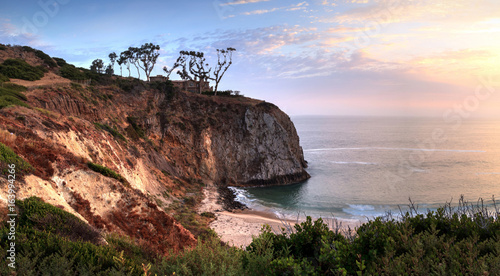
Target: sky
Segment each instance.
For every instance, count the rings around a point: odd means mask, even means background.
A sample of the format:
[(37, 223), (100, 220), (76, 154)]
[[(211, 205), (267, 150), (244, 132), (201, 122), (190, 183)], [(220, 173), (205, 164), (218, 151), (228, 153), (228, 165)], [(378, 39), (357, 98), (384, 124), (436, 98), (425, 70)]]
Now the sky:
[[(93, 60), (99, 58), (109, 63), (108, 55), (112, 52), (120, 53), (129, 47), (151, 42), (161, 47), (160, 56), (151, 75), (163, 74), (162, 67), (172, 67), (181, 50), (203, 51), (211, 67), (217, 63), (216, 49), (235, 48), (233, 63), (220, 82), (220, 89), (238, 90), (246, 96), (274, 103), (291, 116), (301, 115), (384, 116), (432, 116), (451, 121), (455, 118), (486, 117), (500, 117), (500, 0), (305, 0), (259, 0), (133, 1), (21, 0), (13, 1), (1, 0), (0, 19), (0, 43), (31, 46), (75, 65), (88, 68)], [(120, 75), (120, 68), (115, 64), (115, 73)], [(180, 78), (172, 73), (172, 79)]]

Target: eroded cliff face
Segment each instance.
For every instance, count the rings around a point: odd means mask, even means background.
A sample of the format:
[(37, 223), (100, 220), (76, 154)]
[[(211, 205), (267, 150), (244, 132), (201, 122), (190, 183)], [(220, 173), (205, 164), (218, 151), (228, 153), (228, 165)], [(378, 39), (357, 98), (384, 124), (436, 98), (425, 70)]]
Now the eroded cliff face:
[[(19, 198), (38, 196), (47, 201), (77, 215), (96, 227), (107, 231), (120, 232), (138, 239), (144, 239), (165, 252), (170, 248), (178, 249), (195, 244), (195, 238), (170, 216), (166, 207), (173, 203), (183, 204), (187, 195), (200, 190), (207, 184), (224, 185), (282, 185), (303, 181), (309, 177), (296, 131), (288, 116), (272, 104), (243, 97), (214, 97), (172, 90), (164, 85), (154, 86), (137, 81), (124, 79), (119, 85), (84, 87), (78, 85), (35, 87), (26, 92), (30, 108), (16, 106), (0, 109), (0, 141), (10, 147), (36, 169), (25, 175), (19, 186)], [(124, 177), (127, 184), (92, 171), (87, 165), (89, 161), (110, 168)], [(171, 245), (165, 245), (165, 241), (170, 241)]]
[(174, 98), (159, 103), (159, 115), (150, 121), (156, 123), (151, 126), (154, 132), (162, 133), (161, 139), (167, 142), (163, 149), (167, 155), (177, 156), (176, 161), (180, 161), (187, 166), (177, 167), (184, 175), (197, 175), (211, 180), (220, 185), (278, 185), (295, 183), (307, 179), (309, 176), (305, 170), (306, 164), (295, 128), (288, 116), (272, 104), (246, 98), (232, 98), (210, 97), (178, 92)]

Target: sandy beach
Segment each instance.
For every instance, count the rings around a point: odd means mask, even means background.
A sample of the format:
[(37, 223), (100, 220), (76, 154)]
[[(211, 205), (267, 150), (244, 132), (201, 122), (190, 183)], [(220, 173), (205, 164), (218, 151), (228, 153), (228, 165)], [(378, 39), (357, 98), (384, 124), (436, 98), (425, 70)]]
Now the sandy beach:
[[(204, 191), (205, 197), (200, 206), (199, 212), (211, 212), (215, 214), (216, 218), (209, 226), (220, 236), (221, 240), (231, 245), (238, 247), (247, 247), (251, 242), (253, 236), (258, 236), (263, 226), (267, 224), (277, 233), (286, 223), (292, 226), (298, 221), (281, 219), (272, 213), (256, 211), (249, 209), (230, 212), (223, 209), (222, 205), (217, 202), (219, 195), (215, 186), (209, 185)], [(346, 230), (349, 226), (352, 230), (359, 225), (359, 223), (342, 221), (342, 229)], [(299, 222), (305, 220), (302, 216)]]

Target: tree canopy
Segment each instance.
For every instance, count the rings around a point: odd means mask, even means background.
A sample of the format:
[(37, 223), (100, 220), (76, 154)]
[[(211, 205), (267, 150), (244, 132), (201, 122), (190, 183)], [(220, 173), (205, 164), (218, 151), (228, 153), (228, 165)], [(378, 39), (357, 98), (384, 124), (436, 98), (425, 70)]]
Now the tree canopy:
[(99, 74), (103, 73), (104, 64), (102, 60), (103, 59), (95, 59), (92, 63), (91, 67), (90, 65), (90, 70), (93, 72), (99, 73)]
[(145, 73), (148, 81), (149, 81), (151, 72), (153, 69), (158, 57), (159, 57), (160, 53), (159, 54), (160, 47), (159, 45), (155, 45), (152, 43), (147, 43), (138, 48), (134, 48), (136, 52), (134, 53), (136, 56), (138, 60), (137, 64)]
[(214, 92), (215, 96), (217, 93), (219, 83), (225, 73), (232, 63), (232, 52), (237, 50), (235, 48), (229, 47), (230, 48), (222, 49), (217, 49), (217, 51), (218, 63), (213, 72), (214, 76), (213, 80), (216, 82)]

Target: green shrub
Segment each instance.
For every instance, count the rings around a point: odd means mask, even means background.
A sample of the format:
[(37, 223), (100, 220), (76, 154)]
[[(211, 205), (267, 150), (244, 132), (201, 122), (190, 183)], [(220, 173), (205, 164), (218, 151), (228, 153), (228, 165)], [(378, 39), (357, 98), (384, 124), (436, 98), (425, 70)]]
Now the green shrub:
[(25, 95), (20, 93), (23, 88), (26, 89), (23, 87), (17, 86), (14, 84), (6, 83), (8, 84), (4, 84), (4, 88), (0, 87), (0, 96), (11, 96), (19, 99), (20, 100), (26, 101), (27, 99)]
[(28, 107), (30, 106), (25, 102), (27, 99), (25, 95), (19, 92), (21, 92), (26, 91), (26, 87), (10, 83), (4, 83), (2, 88), (1, 86), (0, 89), (0, 109), (8, 106), (15, 105), (16, 105)]
[(6, 59), (0, 66), (0, 73), (10, 78), (22, 79), (25, 80), (32, 81), (41, 79), (46, 71), (47, 70), (40, 66), (35, 67), (30, 65), (23, 60), (19, 59)]
[(127, 140), (124, 136), (115, 129), (105, 124), (101, 124), (96, 122), (96, 123), (93, 124), (97, 127), (96, 128), (104, 130), (108, 132), (114, 137), (118, 139), (122, 140), (126, 142)]
[(22, 101), (17, 98), (10, 96), (0, 96), (0, 109), (10, 106), (15, 105), (27, 107), (29, 107), (29, 105)]
[[(23, 92), (27, 91), (27, 88), (25, 86), (19, 85), (12, 83), (5, 83), (1, 88), (2, 88), (16, 92)], [(19, 94), (15, 96), (22, 98), (21, 99), (25, 100), (27, 99), (23, 94)]]
[(0, 73), (0, 83), (7, 82), (10, 80), (8, 77)]
[(225, 275), (245, 275), (246, 273), (242, 270), (241, 259), (243, 251), (239, 249), (222, 245), (218, 239), (211, 238), (203, 242), (200, 239), (197, 246), (191, 250), (187, 250), (180, 254), (170, 254), (160, 263), (154, 266), (151, 270), (152, 275)]
[(32, 52), (39, 58), (48, 66), (52, 68), (57, 66), (56, 62), (48, 55), (42, 51), (40, 50), (34, 49), (28, 46), (23, 46), (22, 48), (27, 52)]
[(151, 90), (152, 89), (156, 90), (161, 93), (162, 93), (166, 96), (166, 100), (169, 101), (172, 99), (175, 93), (175, 88), (173, 84), (170, 80), (166, 80), (168, 81), (160, 82), (152, 82), (148, 83)]
[(214, 219), (215, 218), (216, 218), (215, 214), (211, 212), (204, 212), (200, 214), (201, 216)]
[[(19, 215), (16, 219), (17, 225), (15, 237), (16, 249), (16, 275), (140, 275), (140, 265), (126, 259), (119, 261), (120, 255), (112, 246), (99, 246), (88, 241), (96, 242), (99, 238), (99, 233), (95, 232), (92, 228), (78, 218), (35, 197), (31, 197), (22, 201), (15, 201), (19, 211)], [(10, 242), (8, 238), (9, 225), (5, 222), (0, 229), (0, 257), (6, 260), (6, 252)], [(1, 265), (0, 270), (0, 275), (13, 275), (7, 265)]]
[(7, 173), (8, 169), (8, 165), (14, 164), (16, 173), (18, 172), (29, 173), (34, 171), (35, 170), (30, 164), (20, 157), (9, 147), (2, 143), (0, 143), (0, 165), (2, 168), (4, 174)]
[(115, 80), (115, 84), (121, 89), (125, 92), (130, 93), (139, 93), (145, 90), (146, 88), (144, 82), (138, 79), (134, 78), (118, 78)]
[(88, 162), (87, 164), (89, 168), (96, 172), (97, 172), (107, 177), (110, 177), (116, 179), (126, 186), (130, 186), (130, 185), (126, 179), (124, 177), (110, 169), (104, 166), (99, 165), (91, 162)]
[(7, 48), (4, 44), (0, 44), (0, 50), (2, 51), (7, 49)]
[(145, 139), (145, 135), (144, 130), (137, 125), (137, 122), (138, 118), (134, 117), (127, 117), (127, 123), (128, 121), (130, 125), (127, 129), (127, 132), (131, 138), (135, 139), (133, 140), (138, 140), (138, 138), (142, 138)]
[(71, 84), (71, 88), (78, 90), (82, 90), (83, 88), (81, 84), (72, 82)]
[(51, 58), (56, 62), (59, 67), (63, 67), (64, 66), (69, 64), (62, 58), (54, 57), (53, 57)]
[(59, 69), (59, 75), (65, 78), (72, 80), (83, 80), (87, 79), (86, 75), (74, 66), (69, 64), (63, 64)]
[(91, 227), (87, 224), (79, 219), (75, 216), (58, 208), (44, 202), (40, 198), (32, 197), (22, 201), (18, 201), (16, 204), (22, 211), (19, 218), (23, 226), (29, 226), (41, 231), (59, 235), (59, 236), (68, 238), (73, 241), (86, 241), (94, 243), (99, 243), (101, 239), (99, 232)]
[(498, 254), (500, 246), (500, 223), (498, 219), (498, 210), (492, 215), (480, 204), (476, 206), (468, 205), (462, 199), (457, 210), (452, 211), (451, 206), (440, 208), (436, 211), (430, 211), (425, 215), (411, 212), (396, 220), (391, 217), (379, 217), (360, 226), (355, 237), (346, 238), (331, 230), (319, 219), (312, 223), (310, 218), (294, 227), (294, 231), (287, 230), (280, 234), (271, 233), (270, 228), (265, 228), (261, 235), (254, 239), (242, 260), (245, 269), (257, 275), (353, 275), (357, 274), (382, 275), (403, 275), (407, 274), (424, 275), (490, 275), (500, 271), (500, 254)]

